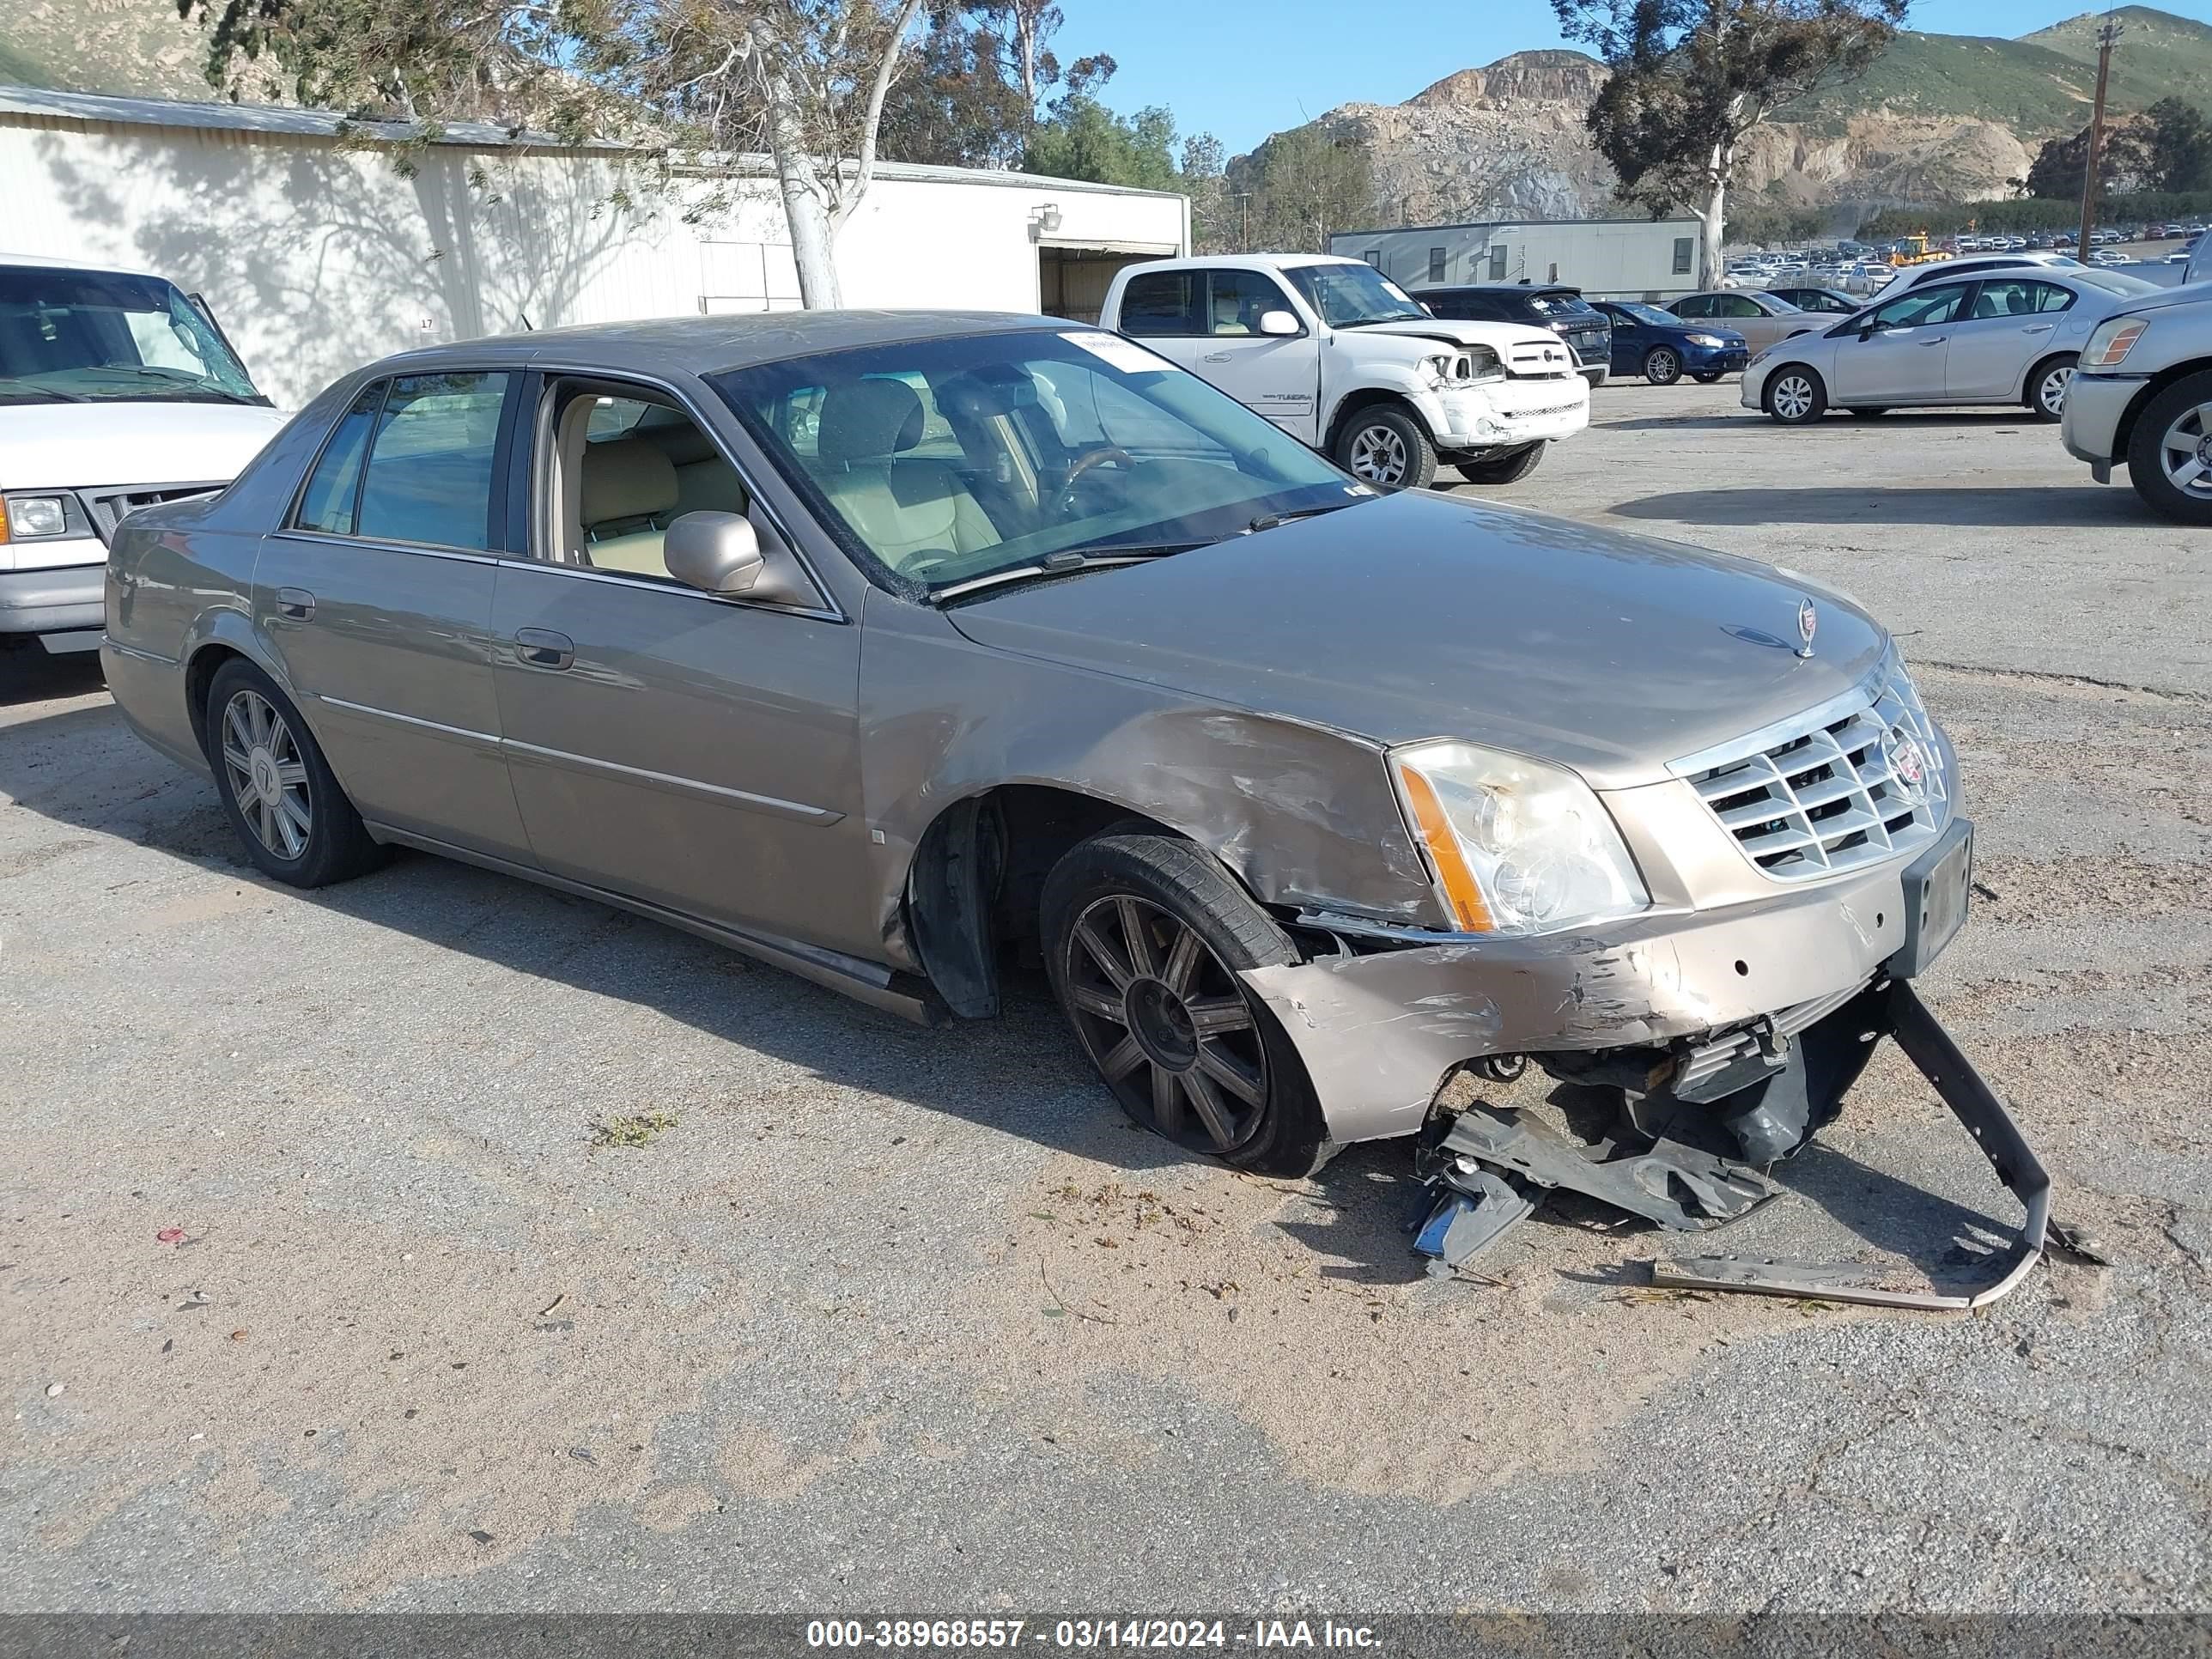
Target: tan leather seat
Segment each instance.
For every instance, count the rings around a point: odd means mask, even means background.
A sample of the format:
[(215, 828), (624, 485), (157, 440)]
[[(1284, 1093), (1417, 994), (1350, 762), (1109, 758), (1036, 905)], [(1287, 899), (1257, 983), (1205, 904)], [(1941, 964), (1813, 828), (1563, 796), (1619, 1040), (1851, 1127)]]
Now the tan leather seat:
[(1004, 539), (953, 467), (936, 459), (900, 456), (920, 443), (926, 417), (921, 398), (912, 387), (897, 380), (866, 379), (829, 387), (819, 416), (814, 476), (829, 500), (854, 532), (884, 563), (902, 571), (938, 559), (988, 549)]
[(579, 514), (587, 537), (584, 552), (592, 567), (665, 577), (669, 574), (662, 555), (665, 525), (678, 507), (680, 496), (677, 469), (664, 449), (644, 439), (628, 437), (586, 445), (582, 457)]
[(737, 473), (706, 433), (687, 421), (655, 428), (645, 436), (666, 455), (675, 468), (678, 495), (673, 516), (702, 510), (744, 514), (748, 507), (745, 491)]

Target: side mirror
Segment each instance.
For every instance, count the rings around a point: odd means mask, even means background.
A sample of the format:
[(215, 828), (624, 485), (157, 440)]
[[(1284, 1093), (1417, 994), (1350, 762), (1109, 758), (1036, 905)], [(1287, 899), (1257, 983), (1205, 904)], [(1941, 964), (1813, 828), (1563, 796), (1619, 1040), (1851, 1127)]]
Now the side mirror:
[(1279, 308), (1263, 312), (1259, 319), (1259, 332), (1265, 336), (1284, 337), (1297, 335), (1304, 331), (1294, 313)]
[(1870, 338), (1874, 334), (1885, 329), (1887, 325), (1882, 319), (1870, 316), (1862, 323), (1857, 331), (1859, 337), (1863, 341)]
[(792, 556), (777, 544), (764, 546), (762, 535), (746, 516), (720, 511), (696, 511), (681, 515), (670, 524), (664, 537), (663, 561), (672, 578), (710, 594), (744, 598), (769, 603), (807, 604), (814, 599)]

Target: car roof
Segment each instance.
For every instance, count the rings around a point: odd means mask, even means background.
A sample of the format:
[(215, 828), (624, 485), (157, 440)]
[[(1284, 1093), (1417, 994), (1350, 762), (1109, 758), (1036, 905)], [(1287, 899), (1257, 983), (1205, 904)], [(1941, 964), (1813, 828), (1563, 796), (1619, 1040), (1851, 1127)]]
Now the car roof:
[(1368, 262), (1344, 256), (1305, 253), (1261, 252), (1189, 257), (1150, 261), (1127, 267), (1125, 275), (1196, 268), (1210, 269), (1225, 267), (1279, 270), (1319, 265), (1362, 265)]
[(109, 265), (100, 261), (40, 255), (0, 252), (0, 267), (12, 266), (70, 270), (104, 275), (130, 276), (162, 281), (172, 281), (158, 273), (130, 267)]
[(379, 370), (434, 370), (444, 367), (543, 364), (550, 367), (621, 368), (667, 374), (709, 374), (846, 349), (985, 333), (1032, 330), (1081, 331), (1084, 325), (1046, 316), (982, 312), (863, 310), (823, 310), (666, 318), (584, 325), (500, 336), (418, 349), (381, 360)]
[(1574, 284), (1564, 283), (1486, 283), (1437, 285), (1413, 289), (1416, 294), (1483, 294), (1523, 296), (1564, 293), (1579, 295), (1582, 290)]

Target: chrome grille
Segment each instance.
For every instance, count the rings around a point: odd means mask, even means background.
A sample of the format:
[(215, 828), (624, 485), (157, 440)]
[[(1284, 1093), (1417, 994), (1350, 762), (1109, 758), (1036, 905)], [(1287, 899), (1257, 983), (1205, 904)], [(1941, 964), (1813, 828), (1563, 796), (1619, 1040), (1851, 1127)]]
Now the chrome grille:
[(1573, 368), (1572, 352), (1565, 343), (1528, 342), (1516, 343), (1508, 348), (1507, 362), (1511, 373), (1524, 375), (1559, 375), (1571, 372)]
[(1809, 714), (1802, 728), (1754, 733), (1734, 753), (1727, 744), (1698, 756), (1685, 771), (1702, 800), (1755, 865), (1777, 881), (1807, 880), (1880, 863), (1932, 842), (1950, 817), (1952, 790), (1936, 732), (1908, 677), (1893, 671), (1870, 698), (1862, 691), (1839, 714), (1834, 704)]
[(225, 487), (220, 482), (165, 486), (115, 487), (77, 491), (94, 529), (103, 544), (112, 541), (114, 530), (127, 515), (143, 507), (166, 502), (203, 498), (219, 493)]

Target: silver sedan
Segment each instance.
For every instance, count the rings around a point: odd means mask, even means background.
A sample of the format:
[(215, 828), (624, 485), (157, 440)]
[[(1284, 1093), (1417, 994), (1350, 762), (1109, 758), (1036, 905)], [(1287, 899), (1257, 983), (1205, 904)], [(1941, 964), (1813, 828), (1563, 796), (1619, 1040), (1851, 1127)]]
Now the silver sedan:
[(2135, 277), (2086, 268), (1999, 271), (1919, 285), (1813, 334), (1780, 342), (1753, 358), (1741, 382), (1741, 403), (1785, 424), (1811, 423), (1833, 407), (1871, 416), (1897, 406), (1993, 404), (2025, 407), (2039, 420), (2057, 421), (2067, 388), (2087, 336), (2106, 315), (2157, 289)]

